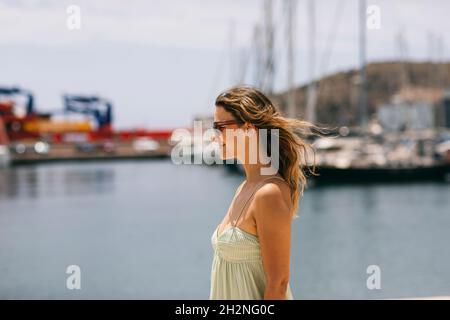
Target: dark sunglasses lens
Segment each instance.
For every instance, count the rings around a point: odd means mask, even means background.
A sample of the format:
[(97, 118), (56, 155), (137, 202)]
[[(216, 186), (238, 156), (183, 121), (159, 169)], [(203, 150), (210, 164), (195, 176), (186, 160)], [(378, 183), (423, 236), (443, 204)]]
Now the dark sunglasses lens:
[(230, 120), (232, 121), (228, 121), (213, 123), (213, 127), (214, 129), (222, 131), (227, 125), (238, 124), (242, 124), (242, 122), (240, 121)]

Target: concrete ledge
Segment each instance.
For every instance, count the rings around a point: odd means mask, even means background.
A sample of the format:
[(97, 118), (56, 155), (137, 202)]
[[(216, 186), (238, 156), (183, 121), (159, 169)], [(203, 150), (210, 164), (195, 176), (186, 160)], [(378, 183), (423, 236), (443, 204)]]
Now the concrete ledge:
[(450, 296), (434, 296), (430, 297), (415, 297), (405, 298), (391, 299), (387, 299), (390, 300), (450, 300)]

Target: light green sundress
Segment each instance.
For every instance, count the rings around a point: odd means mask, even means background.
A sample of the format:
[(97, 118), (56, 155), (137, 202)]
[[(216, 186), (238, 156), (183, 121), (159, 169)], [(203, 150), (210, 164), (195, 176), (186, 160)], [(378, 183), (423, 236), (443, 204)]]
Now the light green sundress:
[[(219, 226), (217, 226), (211, 238), (214, 254), (211, 273), (210, 300), (262, 300), (264, 296), (266, 281), (258, 236), (247, 232), (236, 226), (237, 221), (251, 198), (252, 198), (258, 188), (266, 181), (273, 178), (283, 178), (276, 176), (265, 180), (256, 186), (252, 193), (244, 205), (235, 224), (225, 228), (219, 236), (218, 232)], [(286, 300), (293, 300), (293, 297), (289, 283), (286, 294)]]

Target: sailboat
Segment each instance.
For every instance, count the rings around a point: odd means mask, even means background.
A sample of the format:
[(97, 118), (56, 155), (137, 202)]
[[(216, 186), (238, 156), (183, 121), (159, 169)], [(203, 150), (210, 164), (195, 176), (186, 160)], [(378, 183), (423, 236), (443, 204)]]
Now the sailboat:
[[(346, 134), (341, 134), (333, 138), (321, 138), (311, 141), (316, 150), (316, 164), (309, 163), (304, 165), (311, 167), (315, 165), (318, 176), (310, 176), (314, 183), (328, 183), (332, 182), (343, 183), (361, 183), (387, 181), (398, 182), (420, 180), (445, 180), (450, 173), (450, 160), (438, 151), (444, 147), (437, 145), (440, 139), (438, 131), (433, 130), (429, 132), (411, 132), (407, 134), (400, 133), (391, 135), (383, 133), (380, 127), (368, 120), (366, 73), (366, 0), (360, 0), (358, 13), (359, 21), (359, 51), (360, 55), (359, 92), (359, 99), (358, 104), (360, 123), (358, 128), (342, 130)], [(314, 123), (316, 116), (316, 104), (318, 91), (315, 86), (315, 25), (315, 14), (314, 1), (310, 0), (309, 5), (310, 43), (309, 57), (310, 75), (310, 83), (307, 94), (307, 120)], [(288, 69), (287, 114), (291, 117), (295, 117), (297, 105), (295, 105), (293, 76), (294, 50), (293, 45), (294, 41), (293, 32), (295, 24), (295, 17), (294, 2), (286, 1), (290, 5), (287, 20), (288, 32)], [(239, 163), (227, 167), (233, 171), (243, 173), (243, 168)]]

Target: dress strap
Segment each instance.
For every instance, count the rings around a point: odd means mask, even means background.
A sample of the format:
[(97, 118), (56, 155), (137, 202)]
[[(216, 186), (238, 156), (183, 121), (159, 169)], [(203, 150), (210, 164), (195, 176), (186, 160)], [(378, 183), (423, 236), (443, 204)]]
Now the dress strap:
[(250, 200), (259, 188), (262, 185), (267, 181), (273, 179), (281, 179), (282, 181), (286, 181), (281, 177), (277, 176), (274, 176), (267, 178), (262, 181), (256, 185), (249, 197), (248, 197), (241, 210), (237, 219), (235, 220), (234, 227), (236, 227), (237, 223), (239, 220), (243, 212)]

